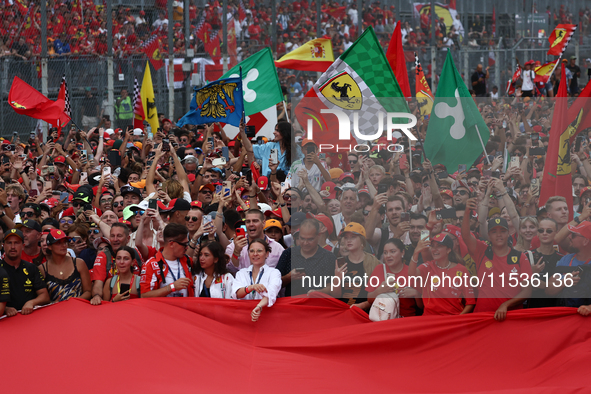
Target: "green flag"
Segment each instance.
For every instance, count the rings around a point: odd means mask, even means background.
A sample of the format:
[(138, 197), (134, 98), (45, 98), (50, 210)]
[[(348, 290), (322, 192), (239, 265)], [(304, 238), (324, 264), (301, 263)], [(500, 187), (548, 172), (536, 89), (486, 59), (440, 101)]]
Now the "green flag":
[(424, 145), (425, 154), (432, 164), (443, 164), (447, 169), (448, 173), (452, 173), (458, 170), (458, 165), (466, 164), (469, 168), (483, 151), (483, 145), (487, 143), (490, 136), (489, 130), (468, 90), (454, 64), (450, 50), (448, 53), (440, 77), (430, 118)]
[(255, 54), (249, 57), (234, 67), (221, 77), (221, 79), (239, 77), (240, 73), (240, 67), (242, 67), (243, 91), (245, 115), (249, 116), (267, 109), (282, 101), (283, 97), (271, 51), (269, 47), (266, 47)]

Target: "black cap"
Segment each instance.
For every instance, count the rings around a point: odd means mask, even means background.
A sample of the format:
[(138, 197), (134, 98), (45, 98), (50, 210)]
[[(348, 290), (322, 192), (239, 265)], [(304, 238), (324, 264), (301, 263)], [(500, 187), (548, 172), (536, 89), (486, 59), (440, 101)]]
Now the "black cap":
[(177, 198), (170, 201), (166, 210), (164, 211), (171, 213), (178, 211), (187, 211), (191, 210), (191, 203), (190, 203), (183, 198)]
[(494, 218), (488, 221), (488, 232), (489, 232), (495, 227), (502, 227), (508, 230), (509, 228), (508, 224), (506, 220), (502, 218)]
[(88, 190), (79, 190), (73, 194), (73, 200), (81, 200), (86, 203), (91, 203), (92, 199), (93, 199), (93, 195), (92, 193), (87, 191)]
[(301, 212), (296, 212), (292, 215), (291, 215), (290, 219), (287, 224), (288, 226), (293, 227), (299, 227), (302, 223), (307, 217), (305, 213)]
[(4, 240), (5, 242), (7, 238), (11, 236), (16, 236), (20, 238), (21, 240), (21, 242), (24, 238), (23, 234), (20, 230), (16, 229), (10, 229), (4, 236)]
[(42, 231), (42, 226), (36, 221), (32, 219), (26, 219), (24, 222), (16, 224), (16, 228), (20, 229), (20, 228), (24, 227), (30, 229), (36, 230), (41, 233)]
[(140, 189), (137, 188), (130, 185), (126, 185), (121, 188), (121, 195), (123, 196), (126, 194), (133, 193), (140, 197), (141, 199), (142, 195)]

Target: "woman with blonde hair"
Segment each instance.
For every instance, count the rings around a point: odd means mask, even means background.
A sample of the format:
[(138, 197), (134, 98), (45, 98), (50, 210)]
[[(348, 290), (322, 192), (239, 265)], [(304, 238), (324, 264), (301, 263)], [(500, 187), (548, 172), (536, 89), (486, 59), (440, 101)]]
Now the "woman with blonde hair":
[[(531, 248), (531, 242), (533, 238), (537, 235), (539, 224), (537, 218), (530, 216), (528, 216), (521, 219), (519, 225), (518, 233), (517, 242), (514, 248), (519, 251), (524, 252)], [(535, 264), (535, 262), (531, 262), (529, 263)]]

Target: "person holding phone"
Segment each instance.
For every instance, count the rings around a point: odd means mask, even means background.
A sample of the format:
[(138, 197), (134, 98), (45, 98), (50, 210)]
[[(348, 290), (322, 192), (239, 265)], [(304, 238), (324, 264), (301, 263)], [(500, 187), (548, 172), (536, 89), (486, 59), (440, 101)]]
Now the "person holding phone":
[(273, 134), (274, 140), (263, 144), (257, 144), (253, 145), (247, 137), (245, 133), (245, 125), (241, 122), (240, 129), (241, 140), (247, 152), (253, 152), (255, 160), (260, 160), (262, 164), (261, 175), (271, 178), (272, 172), (269, 166), (271, 155), (271, 149), (276, 149), (279, 163), (277, 170), (282, 171), (285, 175), (289, 172), (292, 160), (291, 144), (292, 128), (291, 124), (285, 121), (281, 121), (276, 124)]
[(280, 271), (267, 265), (266, 261), (272, 250), (265, 239), (257, 238), (252, 240), (248, 246), (248, 255), (251, 265), (238, 271), (235, 279), (232, 285), (232, 292), (231, 297), (234, 299), (244, 299), (261, 300), (251, 312), (251, 319), (254, 323), (259, 319), (263, 309), (265, 306), (270, 307), (274, 304), (281, 288), (282, 284)]
[[(135, 258), (135, 252), (130, 246), (122, 246), (116, 251), (115, 258), (115, 263), (117, 267), (117, 274), (105, 282), (103, 292), (103, 301), (117, 302), (142, 297), (139, 289), (140, 277), (132, 272), (131, 268)], [(138, 265), (136, 260), (135, 265)]]
[(305, 153), (304, 159), (295, 161), (290, 168), (291, 184), (295, 187), (299, 187), (301, 183), (300, 180), (299, 171), (305, 169), (307, 172), (307, 177), (311, 185), (315, 190), (319, 190), (324, 182), (331, 182), (331, 176), (326, 166), (326, 163), (321, 161), (318, 156), (318, 147), (314, 141), (305, 138), (302, 142), (302, 148)]
[[(419, 275), (425, 282), (422, 290), (422, 303), (424, 307), (423, 315), (459, 315), (472, 312), (476, 303), (473, 289), (468, 283), (462, 282), (463, 286), (456, 286), (443, 280), (444, 275), (452, 278), (457, 276), (469, 278), (472, 274), (459, 262), (461, 261), (454, 251), (454, 242), (447, 233), (443, 232), (429, 239), (421, 239), (416, 247), (408, 269), (408, 275), (413, 276)], [(417, 266), (418, 255), (428, 247), (433, 259)]]
[(196, 297), (219, 298), (223, 298), (228, 299), (232, 298), (232, 290), (234, 278), (228, 271), (226, 267), (227, 259), (223, 247), (216, 241), (202, 244), (199, 250), (197, 260), (193, 267), (194, 293)]

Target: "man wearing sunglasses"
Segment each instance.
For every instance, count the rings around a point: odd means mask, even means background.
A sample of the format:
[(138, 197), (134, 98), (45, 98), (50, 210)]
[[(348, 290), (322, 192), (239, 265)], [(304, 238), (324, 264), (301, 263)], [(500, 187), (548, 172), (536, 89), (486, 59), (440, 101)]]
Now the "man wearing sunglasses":
[(157, 297), (193, 297), (194, 293), (193, 282), (191, 274), (191, 259), (186, 255), (189, 244), (188, 232), (187, 228), (183, 225), (175, 223), (169, 223), (164, 229), (163, 234), (164, 243), (163, 249), (157, 253), (155, 257), (149, 259), (142, 267), (140, 284), (142, 298)]
[(21, 216), (22, 220), (31, 219), (39, 222), (39, 218), (41, 214), (41, 209), (39, 205), (31, 203), (26, 203), (21, 212)]
[(161, 209), (162, 213), (168, 213), (168, 223), (174, 223), (179, 224), (184, 226), (186, 223), (186, 217), (191, 209), (191, 203), (182, 198), (178, 198), (170, 201), (168, 206), (166, 210), (162, 210)]
[(453, 198), (454, 204), (454, 208), (461, 204), (466, 204), (467, 200), (471, 197), (472, 192), (472, 188), (470, 188), (466, 181), (463, 180), (459, 181), (455, 181), (452, 185)]

